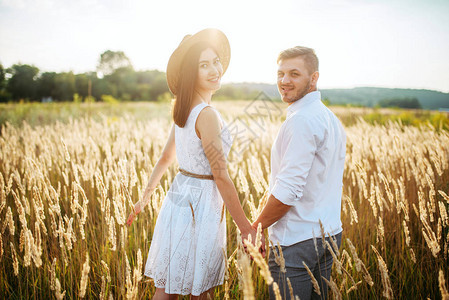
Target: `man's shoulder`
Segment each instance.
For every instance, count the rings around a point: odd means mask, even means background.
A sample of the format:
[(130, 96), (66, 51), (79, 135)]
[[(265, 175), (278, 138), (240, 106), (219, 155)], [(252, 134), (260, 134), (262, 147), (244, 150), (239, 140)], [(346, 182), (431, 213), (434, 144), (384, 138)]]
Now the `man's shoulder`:
[(289, 124), (289, 126), (304, 126), (313, 124), (319, 122), (319, 117), (321, 114), (320, 110), (315, 108), (315, 109), (300, 110), (296, 111), (289, 116), (286, 120), (285, 122)]
[(288, 117), (287, 117), (285, 121), (285, 125), (289, 127), (293, 126), (294, 127), (301, 127), (307, 125), (312, 119), (310, 115), (298, 111), (293, 113)]

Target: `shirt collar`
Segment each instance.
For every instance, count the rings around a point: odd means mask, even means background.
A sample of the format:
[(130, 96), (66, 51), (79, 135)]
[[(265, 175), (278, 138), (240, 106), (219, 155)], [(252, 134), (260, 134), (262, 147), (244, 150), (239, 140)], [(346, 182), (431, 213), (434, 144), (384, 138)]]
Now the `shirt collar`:
[(302, 98), (296, 101), (287, 108), (287, 117), (288, 117), (295, 112), (299, 110), (306, 105), (310, 103), (314, 102), (318, 100), (321, 100), (321, 93), (318, 91), (314, 91), (307, 94)]

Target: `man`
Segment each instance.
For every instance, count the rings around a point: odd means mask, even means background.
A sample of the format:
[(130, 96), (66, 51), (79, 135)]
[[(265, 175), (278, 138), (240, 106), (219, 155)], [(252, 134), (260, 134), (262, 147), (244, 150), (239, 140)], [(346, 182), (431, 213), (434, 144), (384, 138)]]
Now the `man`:
[[(346, 136), (340, 121), (321, 101), (321, 94), (317, 91), (318, 71), (318, 59), (313, 49), (299, 46), (282, 51), (278, 58), (278, 89), (283, 101), (288, 104), (286, 119), (282, 125), (272, 148), (271, 161), (270, 195), (266, 205), (257, 220), (252, 224), (255, 228), (260, 222), (263, 229), (268, 228), (270, 239), (274, 246), (281, 245), (285, 262), (286, 274), (282, 271), (273, 254), (273, 248), (270, 252), (269, 265), (274, 280), (278, 283), (283, 299), (290, 299), (290, 294), (286, 280), (288, 276), (293, 288), (293, 294), (299, 296), (302, 300), (314, 298), (326, 299), (328, 287), (323, 278), (329, 280), (333, 261), (330, 251), (322, 239), (321, 223), (328, 242), (331, 246), (330, 235), (340, 248), (342, 230), (340, 217), (341, 211), (342, 181), (346, 147)], [(316, 294), (312, 286), (312, 278), (308, 273), (304, 264), (309, 268), (319, 285), (321, 295)], [(270, 298), (274, 299), (273, 290), (270, 286)]]

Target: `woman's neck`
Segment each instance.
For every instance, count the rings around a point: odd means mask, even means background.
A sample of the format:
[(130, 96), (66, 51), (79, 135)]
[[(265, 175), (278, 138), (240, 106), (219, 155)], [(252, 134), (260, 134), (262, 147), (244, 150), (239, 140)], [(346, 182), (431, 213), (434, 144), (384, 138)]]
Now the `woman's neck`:
[(207, 92), (203, 91), (199, 91), (195, 90), (194, 94), (193, 105), (196, 105), (202, 102), (206, 103), (206, 104), (210, 105), (211, 103), (212, 92), (210, 91)]

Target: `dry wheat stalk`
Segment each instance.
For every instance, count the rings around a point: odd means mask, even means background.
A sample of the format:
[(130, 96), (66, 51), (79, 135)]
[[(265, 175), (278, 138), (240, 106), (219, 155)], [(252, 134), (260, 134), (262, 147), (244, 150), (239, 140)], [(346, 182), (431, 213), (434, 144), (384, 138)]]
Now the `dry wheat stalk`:
[(363, 282), (361, 281), (358, 282), (349, 288), (346, 292), (346, 294), (348, 294), (353, 291), (356, 290), (357, 290), (357, 286), (361, 284)]
[(440, 268), (439, 273), (439, 286), (441, 294), (443, 300), (448, 300), (449, 298), (449, 293), (446, 287), (446, 285), (443, 271)]
[(342, 275), (342, 269), (343, 267), (340, 261), (334, 251), (334, 250), (327, 240), (326, 239), (325, 243), (327, 247), (333, 258), (334, 263), (336, 267), (337, 273), (341, 275)]
[(241, 278), (239, 278), (239, 282), (241, 283), (243, 294), (244, 299), (255, 299), (254, 296), (254, 289), (252, 280), (251, 275), (252, 277), (252, 271), (250, 263), (250, 259), (247, 254), (240, 250), (240, 248), (239, 247), (238, 253), (238, 257), (237, 261), (239, 266), (240, 266), (241, 272)]
[(224, 298), (225, 300), (229, 300), (230, 299), (229, 296), (229, 284), (228, 280), (225, 281), (224, 294)]
[(278, 300), (282, 300), (282, 299), (279, 288), (278, 284), (275, 282), (273, 282), (272, 287), (275, 295), (275, 299)]
[(259, 268), (259, 272), (269, 286), (273, 281), (273, 277), (272, 279), (271, 273), (266, 262), (263, 258), (261, 253), (259, 252), (259, 248), (255, 246), (250, 242), (248, 242), (247, 244), (246, 242), (247, 249), (249, 253)]
[(11, 251), (12, 255), (13, 263), (14, 275), (18, 277), (19, 273), (19, 264), (16, 251), (14, 246), (12, 242), (10, 242)]
[(303, 264), (311, 279), (312, 284), (314, 288), (315, 293), (318, 293), (316, 294), (321, 295), (320, 288), (318, 283), (316, 279), (311, 271), (304, 261), (303, 260)]
[(55, 281), (55, 295), (58, 300), (60, 300), (64, 299), (66, 292), (67, 291), (63, 291), (61, 294), (61, 286), (60, 282), (58, 278), (56, 278)]
[(344, 201), (349, 207), (350, 214), (351, 218), (350, 225), (354, 224), (353, 223), (353, 222), (358, 223), (358, 218), (357, 211), (355, 209), (351, 199), (349, 196), (345, 196), (342, 198), (346, 201)]
[(322, 279), (325, 280), (325, 281), (331, 289), (333, 294), (334, 298), (335, 299), (339, 300), (343, 298), (342, 297), (340, 290), (339, 290), (337, 285), (333, 280), (331, 277), (330, 280), (328, 280), (324, 277), (322, 275)]
[(361, 270), (361, 261), (358, 256), (356, 250), (354, 246), (349, 238), (346, 239), (346, 240), (349, 246), (349, 248), (354, 259), (355, 264), (356, 268), (356, 269), (359, 273)]
[(449, 203), (449, 197), (444, 191), (440, 190), (438, 190), (439, 194)]
[(87, 286), (88, 276), (90, 270), (89, 259), (89, 255), (87, 251), (86, 253), (86, 258), (84, 263), (83, 266), (81, 274), (82, 275), (80, 283), (80, 298), (84, 298), (86, 291)]
[(393, 292), (391, 288), (391, 286), (390, 279), (388, 273), (388, 268), (385, 262), (380, 254), (377, 250), (372, 244), (371, 246), (376, 255), (378, 259), (378, 267), (381, 274), (382, 282), (384, 289), (382, 294), (385, 298), (389, 299), (393, 299)]
[(290, 297), (290, 299), (294, 299), (294, 295), (292, 286), (289, 278), (287, 276), (286, 280), (287, 278), (287, 283), (289, 291)]

